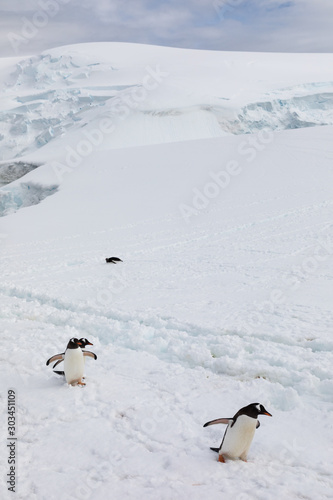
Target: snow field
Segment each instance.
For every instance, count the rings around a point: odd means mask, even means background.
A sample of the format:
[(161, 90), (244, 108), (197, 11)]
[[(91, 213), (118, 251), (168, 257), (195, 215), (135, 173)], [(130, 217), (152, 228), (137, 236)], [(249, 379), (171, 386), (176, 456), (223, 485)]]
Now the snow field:
[[(327, 405), (311, 408), (311, 417), (305, 414), (309, 408), (305, 397), (299, 398), (282, 386), (262, 379), (247, 380), (235, 379), (197, 367), (190, 370), (180, 364), (166, 363), (149, 354), (111, 346), (101, 346), (96, 338), (90, 337), (100, 358), (92, 365), (86, 362), (87, 384), (83, 391), (69, 387), (37, 363), (30, 365), (31, 345), (22, 359), (13, 352), (11, 358), (16, 375), (12, 372), (11, 381), (19, 396), (20, 461), (19, 466), (20, 488), (25, 494), (18, 493), (18, 498), (56, 498), (60, 490), (65, 498), (95, 498), (112, 495), (133, 498), (140, 492), (150, 498), (182, 498), (189, 493), (197, 498), (210, 492), (243, 498), (261, 498), (284, 494), (288, 498), (306, 497), (308, 490), (315, 487), (318, 498), (329, 498), (332, 485), (329, 466), (330, 450), (318, 449), (323, 429), (330, 429), (329, 417), (323, 417)], [(207, 419), (218, 416), (217, 408), (233, 411), (236, 393), (238, 401), (265, 400), (273, 412), (273, 420), (261, 418), (262, 425), (255, 435), (248, 463), (231, 462), (224, 468), (219, 467), (215, 455), (207, 447), (219, 444), (223, 433), (223, 426), (207, 432), (201, 427)], [(33, 326), (29, 344), (36, 339), (43, 340), (48, 348), (43, 347), (40, 353), (45, 357), (57, 350), (59, 342), (49, 341), (59, 334), (59, 327), (40, 324)], [(80, 330), (64, 326), (63, 341)], [(19, 333), (18, 338), (26, 339), (29, 330), (24, 319), (24, 333)], [(321, 430), (312, 424), (315, 418), (321, 421)], [(25, 367), (19, 375), (17, 366)], [(17, 351), (22, 353), (25, 342)], [(292, 399), (295, 408), (289, 408)], [(40, 465), (31, 469), (31, 463)], [(281, 410), (286, 401), (288, 408)], [(48, 488), (53, 484), (54, 492)]]
[[(2, 99), (11, 111), (14, 97), (30, 102), (50, 120), (48, 102), (53, 91), (52, 112), (62, 125), (78, 112), (82, 122), (69, 121), (66, 131), (43, 143), (26, 141), (27, 135), (11, 136), (20, 161), (43, 165), (1, 188), (4, 206), (1, 219), (0, 300), (2, 407), (5, 421), (6, 390), (15, 388), (17, 395), (18, 445), (17, 500), (126, 498), (171, 499), (218, 497), (241, 500), (287, 498), (332, 499), (332, 308), (332, 126), (275, 131), (277, 116), (265, 106), (250, 110), (256, 122), (255, 134), (219, 136), (211, 129), (212, 110), (199, 110), (198, 105), (230, 99), (228, 124), (236, 109), (263, 101), (295, 100), (311, 93), (316, 112), (305, 110), (307, 122), (323, 109), (322, 123), (330, 116), (330, 55), (217, 54), (138, 46), (133, 66), (133, 47), (115, 43), (61, 48), (26, 61)], [(238, 461), (220, 464), (208, 447), (220, 445), (225, 426), (202, 429), (207, 420), (229, 416), (250, 402), (262, 402), (274, 418), (261, 417), (246, 463)], [(114, 131), (86, 154), (78, 154), (106, 116), (112, 116), (108, 100), (98, 99), (137, 89), (150, 68), (159, 66), (170, 75), (123, 119), (119, 118)], [(86, 387), (69, 387), (44, 364), (50, 356), (63, 351), (70, 337), (88, 337), (98, 360), (86, 359)], [(90, 109), (72, 94), (83, 82), (90, 88)], [(44, 194), (53, 185), (53, 195), (38, 199), (26, 194), (37, 185)], [(104, 258), (115, 254), (125, 262), (106, 265)], [(79, 161), (68, 162), (69, 151), (76, 151)], [(6, 461), (0, 463), (2, 478), (8, 473)], [(0, 430), (2, 444), (7, 440), (5, 425)], [(11, 496), (2, 482), (1, 497)], [(25, 147), (30, 153), (21, 158)]]

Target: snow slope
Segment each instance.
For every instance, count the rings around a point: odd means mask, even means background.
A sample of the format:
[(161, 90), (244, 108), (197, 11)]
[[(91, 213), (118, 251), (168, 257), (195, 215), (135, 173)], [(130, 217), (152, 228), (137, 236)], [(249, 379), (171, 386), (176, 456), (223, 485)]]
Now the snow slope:
[[(27, 123), (27, 134), (10, 135), (15, 147), (7, 150), (4, 166), (16, 157), (25, 165), (42, 165), (0, 188), (1, 284), (1, 363), (3, 419), (6, 423), (6, 389), (15, 388), (17, 395), (17, 499), (137, 499), (200, 499), (212, 496), (238, 500), (288, 498), (333, 498), (332, 459), (332, 275), (333, 242), (332, 205), (332, 126), (306, 127), (322, 109), (320, 124), (331, 124), (329, 99), (317, 90), (332, 80), (329, 68), (330, 55), (228, 54), (113, 44), (64, 47), (21, 63), (22, 71), (2, 95), (7, 123), (11, 120), (14, 101), (38, 94), (35, 104), (44, 124), (49, 125), (50, 107), (63, 131), (43, 144), (35, 139), (40, 130)], [(201, 428), (208, 419), (231, 416), (241, 407), (256, 400), (264, 405), (274, 418), (262, 417), (250, 451), (248, 464), (238, 461), (219, 464), (209, 447), (219, 445), (225, 426)], [(87, 383), (85, 388), (69, 387), (44, 364), (50, 356), (63, 350), (71, 336), (88, 337), (99, 359), (86, 361)], [(105, 87), (118, 85), (114, 92), (127, 92), (122, 86), (142, 83), (147, 66), (156, 69), (158, 63), (169, 79), (151, 91), (136, 109), (125, 115), (111, 113), (109, 100), (96, 102), (97, 87), (105, 97)], [(265, 92), (271, 103), (281, 99), (299, 107), (298, 98), (307, 95), (301, 130), (281, 130), (282, 114), (262, 105), (262, 122), (244, 117), (252, 112), (251, 103), (263, 102)], [(82, 88), (80, 81), (94, 89), (91, 109), (73, 98), (70, 107), (67, 89)], [(205, 105), (214, 98), (230, 100), (221, 115), (230, 129), (223, 128), (214, 107), (198, 115), (199, 93)], [(230, 108), (248, 110), (236, 119), (242, 127), (233, 129)], [(113, 255), (123, 258), (123, 264), (106, 264), (104, 258)], [(217, 61), (228, 61), (228, 71), (222, 79)], [(110, 134), (104, 118), (119, 118)], [(5, 459), (7, 428), (2, 425), (1, 440)], [(4, 480), (1, 486), (1, 498), (11, 497)], [(6, 459), (0, 464), (2, 479), (8, 471)], [(63, 88), (65, 99), (49, 101)], [(21, 124), (33, 110), (24, 109)]]
[(6, 160), (21, 156), (54, 141), (70, 131), (77, 142), (87, 124), (99, 128), (101, 117), (106, 116), (114, 122), (115, 130), (104, 137), (103, 148), (111, 148), (195, 139), (256, 132), (265, 127), (278, 130), (333, 123), (332, 105), (333, 95), (333, 56), (329, 54), (275, 54), (220, 52), (186, 50), (128, 44), (98, 43), (58, 48), (20, 61), (8, 60), (3, 69), (4, 88), (0, 95), (1, 110), (0, 119), (1, 159)]

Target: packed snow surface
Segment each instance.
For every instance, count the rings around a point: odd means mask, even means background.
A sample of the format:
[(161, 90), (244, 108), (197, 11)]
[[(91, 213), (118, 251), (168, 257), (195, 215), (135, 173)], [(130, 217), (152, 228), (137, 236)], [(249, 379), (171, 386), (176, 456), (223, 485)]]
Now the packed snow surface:
[[(3, 87), (1, 95), (0, 232), (1, 247), (0, 318), (1, 337), (2, 423), (1, 497), (33, 500), (78, 499), (181, 499), (223, 498), (227, 500), (328, 499), (333, 498), (332, 458), (333, 442), (333, 351), (332, 328), (333, 264), (333, 172), (332, 55), (229, 53), (180, 50), (136, 45), (101, 43), (63, 47), (21, 60), (1, 60)], [(206, 421), (231, 416), (252, 401), (262, 403), (274, 417), (261, 416), (246, 463), (238, 460), (219, 463), (209, 446), (219, 446), (226, 426), (201, 427)], [(88, 337), (98, 360), (85, 359), (86, 387), (72, 387), (45, 365), (47, 358), (64, 351), (70, 337)], [(16, 391), (16, 493), (8, 492), (7, 390)], [(123, 262), (106, 264), (105, 257), (118, 256)]]

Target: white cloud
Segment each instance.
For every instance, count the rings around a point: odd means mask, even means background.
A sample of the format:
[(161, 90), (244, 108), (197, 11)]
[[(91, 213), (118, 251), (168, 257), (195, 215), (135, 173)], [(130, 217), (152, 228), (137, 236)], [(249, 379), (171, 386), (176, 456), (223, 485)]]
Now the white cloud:
[(14, 33), (21, 37), (26, 22), (38, 21), (38, 12), (42, 11), (47, 17), (47, 24), (38, 28), (37, 33), (19, 47), (18, 54), (34, 53), (54, 46), (89, 41), (123, 41), (220, 50), (285, 51), (295, 52), (300, 51), (333, 52), (333, 39), (331, 21), (333, 14), (333, 0), (246, 0), (145, 0), (130, 0), (126, 2), (122, 0), (25, 0), (23, 9), (21, 0), (12, 0), (0, 9), (0, 55), (15, 55), (7, 34)]

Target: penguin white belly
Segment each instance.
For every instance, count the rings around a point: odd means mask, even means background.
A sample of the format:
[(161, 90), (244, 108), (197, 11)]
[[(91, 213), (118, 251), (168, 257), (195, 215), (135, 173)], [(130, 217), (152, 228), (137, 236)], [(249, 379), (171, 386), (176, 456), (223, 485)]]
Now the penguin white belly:
[(84, 357), (82, 352), (80, 348), (75, 349), (67, 349), (65, 354), (64, 365), (64, 369), (66, 381), (69, 385), (77, 382), (81, 382), (82, 378), (84, 374)]
[(232, 427), (229, 425), (226, 431), (219, 454), (227, 456), (232, 459), (242, 458), (245, 461), (256, 429), (257, 419), (249, 417), (245, 415), (240, 415)]

